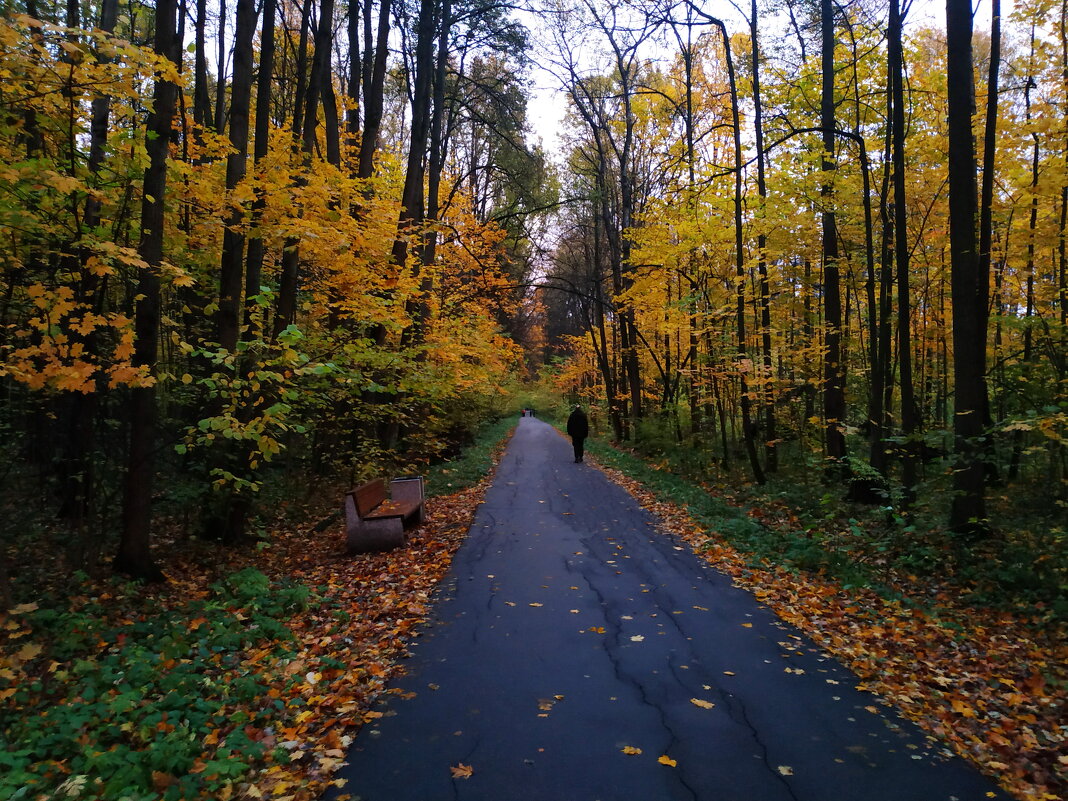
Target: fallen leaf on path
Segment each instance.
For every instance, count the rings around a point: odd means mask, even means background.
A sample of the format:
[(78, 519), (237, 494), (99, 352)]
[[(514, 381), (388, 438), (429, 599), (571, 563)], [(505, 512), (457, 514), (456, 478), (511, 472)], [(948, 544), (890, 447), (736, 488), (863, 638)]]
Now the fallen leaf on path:
[(674, 767), (677, 765), (677, 761), (671, 758), (666, 755), (661, 755), (658, 759), (659, 763), (667, 766)]
[(452, 776), (452, 778), (457, 779), (461, 778), (466, 779), (470, 778), (473, 773), (473, 768), (471, 766), (460, 763), (456, 766), (451, 766), (450, 769)]
[(529, 604), (529, 606), (534, 607), (542, 607), (543, 605), (542, 603), (534, 602), (533, 602)]
[[(821, 575), (771, 564), (755, 570), (750, 555), (740, 553), (715, 532), (703, 528), (681, 507), (665, 501), (622, 473), (608, 469), (606, 473), (660, 519), (663, 529), (684, 539), (706, 560), (730, 576), (733, 585), (749, 591), (788, 624), (799, 626), (819, 647), (835, 655), (862, 678), (864, 691), (874, 692), (891, 703), (958, 754), (981, 765), (1018, 799), (1068, 799), (1068, 777), (1061, 747), (1068, 671), (1063, 656), (1064, 622), (1050, 622), (1048, 609), (995, 610), (968, 603), (969, 595), (944, 576), (932, 577), (886, 573), (895, 595), (930, 600), (915, 607), (866, 588), (846, 587)], [(797, 531), (797, 521), (785, 501), (755, 504), (746, 492), (740, 500), (719, 486), (715, 489), (725, 500), (774, 534)], [(827, 534), (843, 543), (856, 536), (856, 526), (834, 519)], [(832, 686), (851, 682), (824, 678)], [(991, 768), (991, 762), (1010, 766), (1007, 770)], [(799, 635), (788, 635), (802, 645)]]
[(640, 755), (643, 751), (639, 748), (631, 746), (626, 746), (621, 749), (622, 753), (629, 755)]
[(643, 635), (635, 635), (630, 637), (631, 642), (641, 642), (645, 639)]
[(696, 698), (691, 698), (690, 701), (694, 705), (704, 709), (711, 709), (715, 707), (714, 703), (704, 700)]
[(785, 776), (789, 776), (794, 774), (792, 767), (788, 766), (778, 766), (777, 770), (781, 775)]

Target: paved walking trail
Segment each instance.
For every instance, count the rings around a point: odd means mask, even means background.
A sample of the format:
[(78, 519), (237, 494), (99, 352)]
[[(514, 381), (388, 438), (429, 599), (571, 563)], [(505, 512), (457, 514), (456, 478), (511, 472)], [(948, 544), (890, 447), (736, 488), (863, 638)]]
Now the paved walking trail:
[[(395, 684), (413, 696), (390, 695), (379, 708), (385, 716), (363, 727), (340, 774), (349, 781), (341, 792), (364, 801), (968, 801), (1009, 798), (962, 760), (951, 758), (873, 696), (854, 690), (857, 678), (668, 535), (658, 532), (653, 519), (625, 492), (590, 465), (574, 464), (569, 442), (538, 419), (522, 418), (466, 541), (440, 591), (433, 620), (416, 645), (405, 676)], [(451, 767), (471, 766), (470, 778), (454, 778)], [(662, 754), (676, 763), (660, 764)]]

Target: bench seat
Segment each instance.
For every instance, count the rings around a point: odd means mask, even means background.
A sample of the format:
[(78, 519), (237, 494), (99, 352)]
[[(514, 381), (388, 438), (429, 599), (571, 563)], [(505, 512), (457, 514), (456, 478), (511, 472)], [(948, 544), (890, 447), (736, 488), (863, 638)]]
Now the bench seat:
[(413, 501), (396, 501), (389, 499), (383, 501), (376, 507), (368, 513), (361, 516), (363, 520), (398, 518), (406, 518), (418, 512), (422, 506), (421, 502)]
[(385, 482), (381, 478), (372, 480), (346, 493), (345, 503), (347, 548), (350, 553), (362, 553), (399, 547), (407, 541), (407, 529), (422, 524), (425, 519), (424, 489), (422, 476), (397, 478), (390, 482), (390, 498), (386, 494)]

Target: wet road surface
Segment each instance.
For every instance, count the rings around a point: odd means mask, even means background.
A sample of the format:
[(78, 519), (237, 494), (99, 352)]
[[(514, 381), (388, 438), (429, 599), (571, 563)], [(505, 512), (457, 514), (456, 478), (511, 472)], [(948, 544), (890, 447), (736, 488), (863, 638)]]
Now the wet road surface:
[[(871, 695), (854, 689), (858, 679), (670, 536), (657, 531), (653, 518), (594, 467), (574, 463), (569, 442), (542, 421), (522, 417), (471, 530), (438, 594), (433, 620), (414, 644), (406, 675), (393, 684), (410, 697), (390, 695), (376, 708), (385, 715), (362, 728), (339, 775), (349, 781), (339, 793), (364, 801), (959, 801), (1009, 798), (967, 764), (952, 757)], [(455, 778), (451, 767), (469, 766), (469, 778)]]

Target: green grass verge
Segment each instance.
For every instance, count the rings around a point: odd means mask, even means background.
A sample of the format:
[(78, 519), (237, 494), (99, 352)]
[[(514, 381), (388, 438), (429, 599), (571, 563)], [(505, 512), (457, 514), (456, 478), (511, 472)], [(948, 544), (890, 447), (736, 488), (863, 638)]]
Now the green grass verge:
[(493, 454), (517, 423), (516, 416), (507, 416), (497, 421), (484, 425), (476, 435), (473, 443), (464, 449), (459, 457), (432, 465), (428, 469), (426, 475), (426, 494), (431, 497), (450, 494), (477, 484), (490, 472), (493, 466)]

